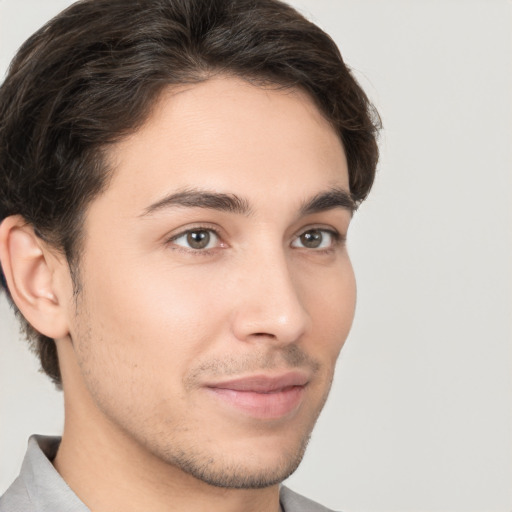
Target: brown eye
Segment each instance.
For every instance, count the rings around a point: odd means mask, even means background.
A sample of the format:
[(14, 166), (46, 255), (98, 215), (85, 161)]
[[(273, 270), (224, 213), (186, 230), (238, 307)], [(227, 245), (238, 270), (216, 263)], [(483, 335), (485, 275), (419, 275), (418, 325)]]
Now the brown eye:
[(329, 249), (336, 245), (337, 241), (340, 239), (340, 235), (334, 231), (326, 229), (309, 229), (297, 237), (292, 243), (292, 247), (311, 249)]
[(191, 229), (176, 236), (169, 241), (173, 243), (171, 244), (190, 250), (199, 251), (207, 249), (211, 249), (220, 246), (220, 241), (218, 236), (214, 230), (198, 228), (195, 229)]
[(198, 230), (196, 231), (192, 231), (187, 234), (187, 242), (190, 247), (194, 249), (204, 249), (209, 245), (211, 236), (209, 231), (203, 230)]
[(311, 230), (301, 234), (300, 238), (302, 245), (307, 248), (317, 248), (321, 246), (323, 239), (323, 235), (322, 231), (318, 230)]

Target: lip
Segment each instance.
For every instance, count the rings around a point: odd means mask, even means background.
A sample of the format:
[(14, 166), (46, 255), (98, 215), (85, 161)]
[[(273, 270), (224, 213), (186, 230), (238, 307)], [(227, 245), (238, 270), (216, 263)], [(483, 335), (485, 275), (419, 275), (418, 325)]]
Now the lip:
[(289, 416), (298, 409), (303, 400), (305, 389), (310, 380), (308, 375), (302, 372), (295, 371), (277, 375), (258, 375), (246, 376), (205, 385), (205, 389), (211, 393), (225, 405), (242, 413), (260, 419), (277, 419)]

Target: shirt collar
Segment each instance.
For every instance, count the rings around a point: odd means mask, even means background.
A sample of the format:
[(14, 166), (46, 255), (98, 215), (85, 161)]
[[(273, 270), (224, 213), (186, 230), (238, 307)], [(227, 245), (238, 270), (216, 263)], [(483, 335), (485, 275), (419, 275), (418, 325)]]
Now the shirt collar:
[(27, 450), (20, 473), (20, 478), (26, 489), (31, 501), (39, 512), (55, 512), (55, 510), (72, 510), (76, 512), (91, 512), (68, 486), (53, 466), (51, 462), (55, 456), (60, 443), (60, 437), (54, 437), (35, 435), (30, 437)]

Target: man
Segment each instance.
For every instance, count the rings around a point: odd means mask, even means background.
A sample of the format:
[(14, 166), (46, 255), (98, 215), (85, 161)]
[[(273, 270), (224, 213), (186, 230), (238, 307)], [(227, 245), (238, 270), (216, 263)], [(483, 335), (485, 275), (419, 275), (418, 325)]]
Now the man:
[(66, 419), (62, 439), (32, 437), (20, 475), (0, 501), (0, 511), (63, 510), (277, 511), (327, 510), (279, 485), (298, 467), (315, 422), (328, 395), (337, 358), (351, 326), (355, 302), (355, 281), (344, 242), (352, 215), (372, 186), (377, 158), (378, 116), (343, 62), (331, 38), (288, 6), (273, 0), (84, 0), (67, 9), (29, 39), (19, 51), (0, 90), (0, 257), (4, 285), (40, 357), (43, 370), (64, 392)]

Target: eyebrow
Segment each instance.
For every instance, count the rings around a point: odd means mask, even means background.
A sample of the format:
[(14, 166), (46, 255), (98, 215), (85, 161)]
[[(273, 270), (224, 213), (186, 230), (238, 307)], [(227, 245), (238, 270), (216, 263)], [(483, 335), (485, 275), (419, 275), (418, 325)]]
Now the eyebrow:
[(152, 204), (144, 210), (141, 216), (148, 216), (160, 210), (172, 207), (199, 208), (211, 209), (249, 216), (251, 211), (248, 201), (234, 194), (212, 192), (199, 189), (187, 189), (170, 194)]
[(349, 192), (343, 188), (337, 187), (333, 187), (327, 191), (319, 193), (312, 198), (303, 203), (300, 209), (300, 213), (304, 216), (328, 210), (339, 208), (347, 210), (352, 214), (356, 211), (357, 205)]
[[(194, 188), (182, 190), (165, 196), (149, 206), (142, 212), (141, 217), (149, 216), (161, 210), (174, 207), (197, 208), (210, 209), (249, 216), (252, 212), (249, 202), (235, 194), (221, 193)], [(353, 213), (357, 207), (349, 192), (342, 188), (335, 187), (319, 193), (303, 203), (299, 209), (301, 216), (309, 215), (332, 209), (341, 208)]]

